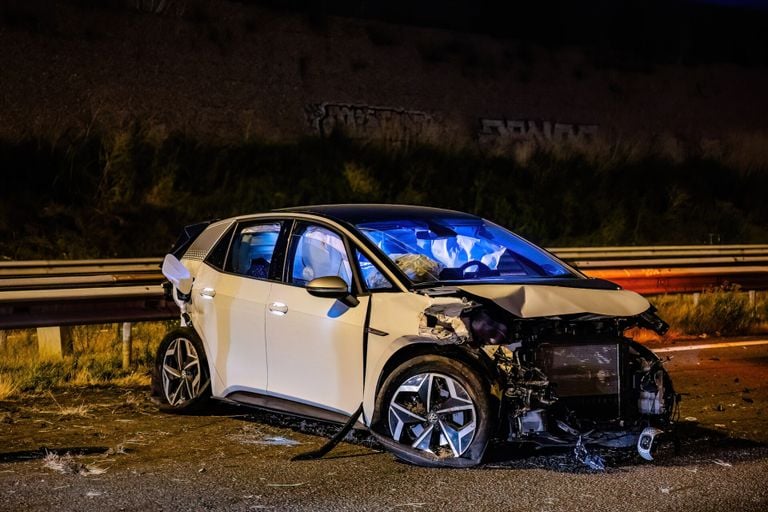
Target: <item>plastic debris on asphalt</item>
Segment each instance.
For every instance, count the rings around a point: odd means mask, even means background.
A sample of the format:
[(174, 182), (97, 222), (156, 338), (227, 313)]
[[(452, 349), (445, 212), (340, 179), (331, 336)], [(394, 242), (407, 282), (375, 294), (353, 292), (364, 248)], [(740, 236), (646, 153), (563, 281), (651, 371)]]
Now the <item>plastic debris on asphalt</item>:
[(589, 453), (583, 443), (581, 435), (580, 435), (574, 448), (574, 455), (577, 461), (582, 463), (591, 469), (598, 471), (605, 471), (605, 464), (603, 458), (598, 455), (594, 455)]

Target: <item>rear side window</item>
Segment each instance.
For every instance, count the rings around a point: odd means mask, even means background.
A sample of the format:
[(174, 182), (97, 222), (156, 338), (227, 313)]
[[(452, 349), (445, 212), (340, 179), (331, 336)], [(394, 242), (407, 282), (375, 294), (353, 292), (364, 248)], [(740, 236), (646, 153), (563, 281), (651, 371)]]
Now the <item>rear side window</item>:
[(270, 222), (266, 223), (250, 224), (237, 227), (229, 257), (228, 270), (234, 273), (260, 279), (267, 279), (271, 276), (273, 257), (282, 226), (282, 222)]

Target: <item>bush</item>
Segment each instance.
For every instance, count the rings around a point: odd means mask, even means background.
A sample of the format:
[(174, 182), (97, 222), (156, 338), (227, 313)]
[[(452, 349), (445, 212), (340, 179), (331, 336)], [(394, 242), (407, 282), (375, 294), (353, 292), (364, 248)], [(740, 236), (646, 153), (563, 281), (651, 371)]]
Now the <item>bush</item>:
[(763, 324), (768, 318), (768, 311), (764, 306), (768, 303), (762, 295), (752, 306), (748, 293), (740, 291), (738, 287), (724, 287), (704, 291), (699, 295), (698, 304), (694, 303), (693, 295), (670, 295), (651, 298), (651, 302), (658, 308), (659, 314), (675, 331), (691, 335), (743, 335), (759, 332)]

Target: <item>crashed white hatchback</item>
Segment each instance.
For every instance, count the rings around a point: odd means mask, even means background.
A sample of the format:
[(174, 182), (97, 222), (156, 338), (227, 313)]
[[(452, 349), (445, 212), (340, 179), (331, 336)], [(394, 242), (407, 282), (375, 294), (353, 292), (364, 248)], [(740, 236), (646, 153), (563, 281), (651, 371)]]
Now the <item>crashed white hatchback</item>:
[(189, 226), (165, 261), (162, 270), (173, 286), (173, 297), (181, 309), (182, 327), (161, 341), (152, 390), (163, 409), (182, 412), (198, 407), (208, 396), (368, 429), (399, 458), (421, 465), (468, 466), (480, 463), (493, 441), (563, 446), (634, 446), (649, 459), (655, 435), (669, 428), (677, 397), (658, 356), (623, 334), (631, 327), (640, 326), (662, 332), (667, 328), (644, 298), (609, 282), (588, 278), (550, 254), (486, 219), (459, 212), (424, 207), (385, 205), (335, 205), (294, 208)]

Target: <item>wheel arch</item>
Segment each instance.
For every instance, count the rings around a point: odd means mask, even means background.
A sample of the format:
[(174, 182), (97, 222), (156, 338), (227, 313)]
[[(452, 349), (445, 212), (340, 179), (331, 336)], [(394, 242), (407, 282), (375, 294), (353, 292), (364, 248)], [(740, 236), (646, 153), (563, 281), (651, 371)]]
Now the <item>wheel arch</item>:
[(441, 356), (462, 362), (475, 372), (488, 386), (489, 395), (497, 412), (493, 416), (498, 416), (498, 405), (500, 397), (496, 390), (500, 389), (500, 380), (492, 361), (481, 350), (461, 345), (445, 345), (427, 342), (421, 343), (412, 343), (405, 345), (392, 354), (383, 366), (378, 376), (373, 397), (373, 413), (371, 419), (370, 426), (374, 428), (380, 419), (378, 410), (375, 406), (385, 381), (394, 370), (407, 361), (420, 356), (431, 355)]

